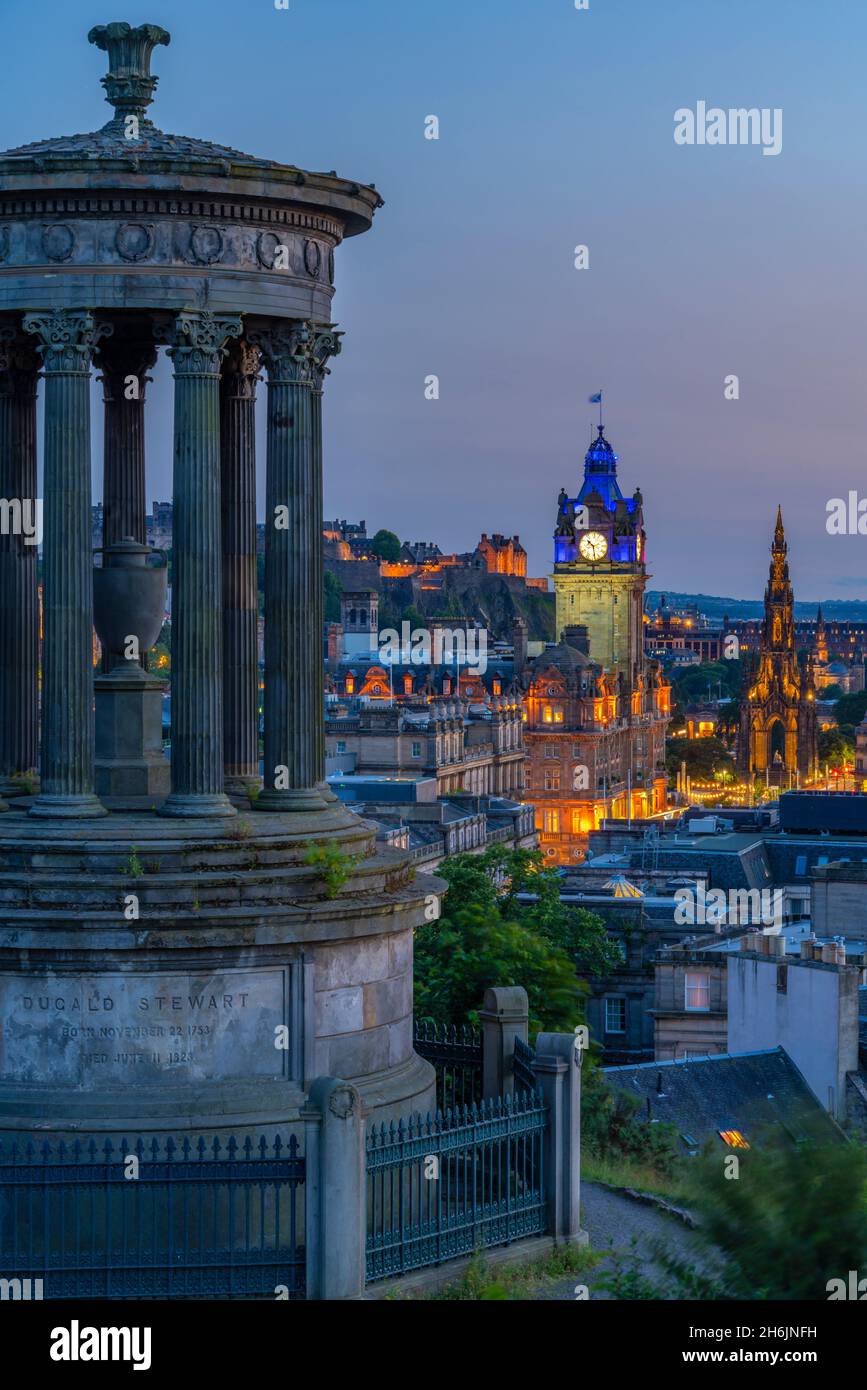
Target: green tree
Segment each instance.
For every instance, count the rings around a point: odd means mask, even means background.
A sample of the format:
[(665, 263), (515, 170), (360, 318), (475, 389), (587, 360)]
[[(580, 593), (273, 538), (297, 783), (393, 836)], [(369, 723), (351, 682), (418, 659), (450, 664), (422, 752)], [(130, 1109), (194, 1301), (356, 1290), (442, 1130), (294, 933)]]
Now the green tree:
[(666, 766), (670, 776), (674, 776), (679, 769), (681, 761), (685, 761), (689, 776), (697, 780), (711, 780), (717, 772), (734, 772), (735, 766), (730, 754), (721, 740), (715, 737), (688, 739), (684, 737), (676, 737), (668, 740), (666, 748)]
[(427, 619), (414, 605), (410, 604), (403, 609), (401, 615), (401, 621), (405, 621), (409, 623), (412, 630), (423, 629), (427, 627)]
[[(485, 988), (498, 985), (522, 985), (528, 992), (531, 1030), (569, 1031), (583, 1020), (583, 1000), (587, 990), (580, 974), (609, 974), (622, 959), (619, 947), (610, 941), (599, 916), (561, 904), (559, 896), (560, 879), (555, 872), (545, 868), (541, 853), (493, 846), (480, 855), (458, 854), (445, 860), (438, 871), (450, 884), (442, 918), (417, 929), (415, 951), (416, 1013), (439, 1022), (458, 1023), (475, 1020)], [(527, 891), (537, 895), (534, 903), (519, 903), (518, 894)]]
[[(655, 1296), (716, 1300), (825, 1300), (847, 1282), (849, 1270), (863, 1271), (867, 1262), (867, 1154), (862, 1146), (813, 1138), (793, 1146), (760, 1141), (737, 1156), (739, 1164), (737, 1181), (726, 1175), (725, 1159), (732, 1156), (718, 1151), (704, 1155), (690, 1171), (688, 1204), (700, 1220), (695, 1237), (695, 1261), (679, 1258), (660, 1248), (656, 1253), (671, 1282)], [(615, 1297), (635, 1296), (616, 1288), (616, 1279), (611, 1287)]]
[[(502, 885), (501, 911), (515, 915), (522, 925), (535, 931), (569, 953), (580, 976), (606, 978), (624, 959), (619, 945), (609, 937), (603, 921), (599, 915), (561, 900), (562, 880), (557, 870), (546, 866), (541, 852), (522, 849), (511, 850), (503, 846), (493, 846), (486, 853), (486, 863)], [(520, 903), (518, 894), (532, 894), (537, 901)]]
[(673, 679), (673, 691), (676, 702), (681, 709), (687, 704), (700, 702), (707, 699), (709, 686), (711, 699), (715, 699), (721, 692), (723, 696), (737, 697), (740, 693), (742, 681), (742, 666), (740, 660), (722, 660), (717, 662), (705, 663), (690, 667), (676, 674)]
[(867, 691), (843, 696), (838, 700), (835, 709), (835, 716), (839, 726), (856, 726), (863, 720), (867, 711)]
[(541, 1030), (571, 1031), (582, 1018), (584, 990), (568, 954), (513, 921), (503, 919), (496, 907), (486, 910), (480, 905), (464, 907), (417, 930), (415, 945), (415, 1016), (443, 1023), (475, 1022), (485, 989), (497, 985), (521, 985), (527, 990), (531, 1030), (534, 1034)]
[(818, 756), (820, 764), (828, 764), (832, 766), (841, 766), (845, 763), (852, 763), (854, 759), (854, 740), (852, 731), (839, 728), (831, 728), (818, 733)]
[(401, 542), (396, 534), (386, 529), (379, 529), (370, 543), (370, 549), (382, 560), (389, 562), (394, 562), (398, 560), (401, 548)]

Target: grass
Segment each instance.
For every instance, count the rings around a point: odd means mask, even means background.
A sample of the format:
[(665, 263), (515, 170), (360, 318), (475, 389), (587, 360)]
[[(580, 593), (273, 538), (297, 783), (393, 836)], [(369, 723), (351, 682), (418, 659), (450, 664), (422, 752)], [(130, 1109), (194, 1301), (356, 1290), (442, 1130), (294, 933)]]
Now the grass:
[(334, 841), (316, 843), (309, 847), (304, 856), (304, 864), (315, 869), (325, 888), (325, 896), (329, 899), (336, 898), (358, 862), (358, 858), (344, 853)]
[(612, 1187), (626, 1187), (661, 1197), (676, 1204), (682, 1204), (688, 1200), (688, 1189), (683, 1177), (676, 1168), (671, 1174), (662, 1173), (656, 1168), (624, 1158), (608, 1156), (599, 1156), (585, 1149), (581, 1157), (581, 1175), (583, 1181), (594, 1181)]
[(460, 1279), (422, 1297), (426, 1301), (472, 1301), (525, 1300), (552, 1283), (591, 1272), (603, 1256), (599, 1253), (577, 1245), (560, 1245), (548, 1254), (522, 1264), (492, 1268), (481, 1254), (474, 1256), (467, 1270)]
[(139, 857), (136, 846), (131, 846), (125, 869), (126, 874), (131, 877), (137, 879), (144, 876), (145, 870)]

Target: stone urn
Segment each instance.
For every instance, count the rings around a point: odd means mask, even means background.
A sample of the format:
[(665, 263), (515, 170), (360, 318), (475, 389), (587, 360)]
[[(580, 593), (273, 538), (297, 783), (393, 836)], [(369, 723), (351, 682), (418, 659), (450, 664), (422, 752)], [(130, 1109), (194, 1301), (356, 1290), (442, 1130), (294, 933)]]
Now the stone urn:
[[(154, 645), (162, 628), (165, 612), (168, 572), (165, 552), (156, 550), (128, 536), (113, 545), (102, 548), (103, 566), (94, 568), (94, 626), (105, 651), (110, 654), (109, 667), (127, 669), (138, 657), (127, 654), (133, 636), (138, 643), (138, 654), (142, 655)], [(158, 557), (163, 563), (150, 563)]]
[(155, 644), (163, 624), (167, 591), (167, 566), (165, 554), (128, 537), (103, 549), (103, 567), (94, 569), (94, 625), (107, 657), (107, 672), (94, 680), (95, 708), (95, 790), (109, 810), (151, 809), (167, 797), (170, 787), (170, 768), (162, 749), (161, 705), (165, 682), (143, 670), (143, 655)]

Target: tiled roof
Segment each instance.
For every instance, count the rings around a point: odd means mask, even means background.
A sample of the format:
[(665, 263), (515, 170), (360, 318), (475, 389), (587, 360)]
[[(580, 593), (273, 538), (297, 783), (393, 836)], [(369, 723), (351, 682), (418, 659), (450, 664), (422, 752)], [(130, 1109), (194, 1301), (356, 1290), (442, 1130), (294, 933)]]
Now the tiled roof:
[(674, 1124), (688, 1148), (699, 1147), (711, 1139), (722, 1148), (721, 1131), (738, 1130), (751, 1144), (761, 1142), (762, 1136), (783, 1136), (795, 1143), (815, 1134), (825, 1139), (843, 1138), (840, 1131), (828, 1116), (783, 1047), (770, 1050), (604, 1068), (607, 1084), (637, 1098), (641, 1103), (640, 1115), (648, 1119)]
[(158, 159), (240, 163), (275, 169), (283, 167), (274, 161), (259, 158), (213, 142), (192, 137), (172, 135), (161, 131), (148, 120), (141, 119), (138, 138), (133, 142), (126, 136), (123, 119), (112, 118), (104, 127), (96, 131), (32, 142), (0, 153), (0, 160), (7, 164), (16, 159), (29, 160), (35, 157), (62, 158), (103, 158), (128, 160), (132, 154), (141, 160)]

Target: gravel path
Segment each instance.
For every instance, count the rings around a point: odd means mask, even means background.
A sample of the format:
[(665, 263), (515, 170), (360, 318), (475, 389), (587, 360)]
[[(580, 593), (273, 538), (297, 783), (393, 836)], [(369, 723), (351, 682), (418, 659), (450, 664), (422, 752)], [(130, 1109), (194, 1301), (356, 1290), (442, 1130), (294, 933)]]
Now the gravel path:
[[(595, 1251), (618, 1250), (628, 1252), (633, 1238), (637, 1239), (642, 1273), (652, 1276), (660, 1272), (647, 1249), (648, 1241), (663, 1240), (668, 1251), (688, 1256), (691, 1250), (691, 1231), (684, 1223), (653, 1206), (622, 1195), (594, 1182), (584, 1182), (581, 1189), (582, 1224), (590, 1236), (590, 1248)], [(574, 1300), (576, 1283), (583, 1282), (589, 1285), (591, 1299), (610, 1298), (608, 1292), (594, 1287), (599, 1275), (610, 1266), (610, 1260), (605, 1260), (588, 1275), (578, 1275), (566, 1281), (561, 1280), (536, 1293), (533, 1298), (544, 1300)]]

